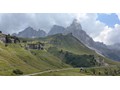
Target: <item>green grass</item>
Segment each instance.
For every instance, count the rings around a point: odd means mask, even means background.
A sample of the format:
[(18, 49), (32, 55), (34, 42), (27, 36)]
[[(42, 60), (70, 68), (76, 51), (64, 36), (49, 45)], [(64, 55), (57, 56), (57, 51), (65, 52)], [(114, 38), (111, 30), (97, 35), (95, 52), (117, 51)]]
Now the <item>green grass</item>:
[[(55, 56), (57, 52), (57, 51), (61, 51), (61, 50), (70, 52), (74, 54), (81, 55), (87, 54), (90, 55), (94, 55), (95, 57), (99, 57), (104, 59), (105, 62), (111, 65), (120, 65), (120, 62), (114, 61), (105, 57), (98, 55), (95, 51), (88, 48), (77, 39), (70, 34), (66, 35), (58, 34), (57, 35), (49, 36), (44, 38), (40, 38), (37, 40), (42, 41), (46, 43), (45, 45), (45, 49), (49, 51), (49, 48), (53, 47), (53, 52), (52, 49), (50, 53), (54, 54)], [(56, 52), (54, 48), (58, 49), (57, 50)]]
[[(13, 44), (9, 44), (7, 45), (9, 46), (5, 47), (4, 43), (0, 43), (0, 75), (15, 75), (12, 71), (18, 69), (24, 73), (22, 74), (28, 74), (45, 71), (50, 70), (66, 68), (71, 68), (72, 66), (65, 63), (63, 58), (60, 57), (62, 56), (58, 56), (57, 53), (58, 52), (62, 49), (63, 51), (67, 51), (74, 54), (78, 55), (82, 55), (85, 54), (92, 55), (90, 54), (97, 56), (95, 57), (99, 57), (104, 58), (105, 62), (109, 64), (110, 65), (120, 65), (120, 63), (118, 62), (113, 61), (107, 58), (105, 58), (95, 53), (95, 51), (91, 50), (84, 45), (78, 40), (72, 36), (70, 35), (63, 35), (59, 34), (57, 35), (50, 36), (43, 38), (35, 39), (26, 39), (29, 41), (31, 42), (23, 43)], [(91, 73), (80, 73), (78, 68), (74, 70), (63, 71), (57, 72), (45, 73), (42, 75), (91, 75)], [(45, 44), (44, 50), (27, 50), (24, 48), (25, 44), (32, 42), (38, 42), (36, 41), (44, 42)], [(51, 47), (55, 48), (51, 50), (51, 53), (49, 50), (50, 46)], [(25, 39), (23, 39), (23, 40), (27, 40)], [(104, 67), (103, 70), (105, 69)], [(58, 49), (55, 49), (56, 48)], [(88, 70), (89, 72), (89, 69)]]
[(51, 72), (44, 73), (36, 75), (37, 76), (119, 76), (120, 74), (120, 67), (116, 66), (110, 66), (108, 67), (98, 67), (88, 68), (84, 68), (83, 71), (79, 71), (81, 70), (78, 68), (76, 68), (68, 70), (64, 70)]
[[(20, 69), (25, 74), (38, 72), (46, 70), (51, 69), (57, 68), (70, 67), (69, 65), (61, 63), (61, 60), (58, 58), (49, 53), (44, 50), (45, 51), (35, 50), (26, 50), (18, 44), (9, 44), (6, 48), (5, 45), (2, 43), (0, 43), (0, 75), (15, 75), (11, 72), (16, 69)], [(33, 53), (32, 52), (38, 53), (35, 56)]]
[(49, 46), (53, 46), (58, 48), (59, 50), (63, 49), (63, 50), (71, 52), (75, 54), (89, 54), (89, 53), (93, 54), (95, 52), (93, 51), (88, 48), (78, 40), (74, 37), (72, 35), (68, 35), (56, 34), (58, 35), (49, 36), (48, 38), (44, 39), (45, 42), (45, 39), (47, 43), (48, 41)]
[(35, 76), (86, 76), (88, 74), (81, 73), (80, 74), (79, 69), (74, 69), (72, 70), (66, 70), (53, 72), (45, 73), (39, 75), (39, 74)]

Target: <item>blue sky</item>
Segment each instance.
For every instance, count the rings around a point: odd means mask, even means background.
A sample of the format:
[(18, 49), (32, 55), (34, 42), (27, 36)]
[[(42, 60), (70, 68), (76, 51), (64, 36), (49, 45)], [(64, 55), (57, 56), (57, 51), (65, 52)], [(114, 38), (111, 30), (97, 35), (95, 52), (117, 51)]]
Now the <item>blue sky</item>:
[(114, 27), (115, 24), (120, 24), (120, 20), (119, 20), (117, 15), (114, 13), (110, 14), (106, 14), (102, 13), (104, 14), (101, 13), (99, 15), (98, 13), (98, 18), (97, 19), (102, 22), (109, 26), (110, 27)]

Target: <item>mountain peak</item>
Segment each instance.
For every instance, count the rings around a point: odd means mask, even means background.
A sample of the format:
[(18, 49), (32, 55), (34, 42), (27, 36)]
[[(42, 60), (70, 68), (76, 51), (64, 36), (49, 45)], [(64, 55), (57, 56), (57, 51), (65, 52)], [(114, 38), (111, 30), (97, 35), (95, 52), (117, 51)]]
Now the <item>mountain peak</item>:
[(28, 27), (24, 29), (29, 31), (30, 30), (35, 30), (33, 28), (29, 26), (30, 27)]
[(76, 20), (75, 18), (70, 26), (75, 29), (78, 30), (82, 30), (82, 27), (80, 23), (77, 19)]
[(26, 28), (22, 31), (17, 34), (13, 34), (14, 36), (26, 38), (34, 38), (32, 37), (36, 38), (41, 37), (45, 37), (46, 36), (46, 32), (42, 30), (39, 29), (38, 31), (29, 26), (29, 27)]
[(65, 30), (65, 28), (61, 26), (55, 25), (53, 25), (53, 26), (49, 32), (48, 35), (51, 35), (63, 33)]
[(81, 23), (77, 20), (79, 19), (74, 19), (72, 23)]

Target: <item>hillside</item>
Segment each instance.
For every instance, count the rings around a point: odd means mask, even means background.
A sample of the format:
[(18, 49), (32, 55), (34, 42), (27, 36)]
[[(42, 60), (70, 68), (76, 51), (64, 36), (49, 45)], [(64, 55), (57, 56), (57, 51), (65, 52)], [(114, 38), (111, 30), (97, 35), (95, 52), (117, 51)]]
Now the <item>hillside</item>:
[[(30, 50), (25, 50), (24, 47), (21, 46), (21, 44), (9, 44), (6, 48), (5, 45), (2, 43), (0, 43), (0, 75), (17, 75), (13, 73), (13, 69), (14, 70), (18, 69), (24, 73), (22, 74), (27, 74), (31, 73), (38, 72), (51, 69), (58, 68), (62, 68), (69, 67), (71, 66), (61, 63), (61, 60), (58, 58), (47, 52), (43, 50), (44, 51)], [(37, 53), (36, 55), (33, 53)]]
[(46, 43), (46, 47), (45, 47), (48, 51), (49, 52), (58, 57), (63, 59), (65, 58), (64, 56), (67, 51), (69, 54), (73, 54), (69, 56), (73, 56), (80, 55), (78, 56), (84, 55), (89, 55), (87, 56), (92, 55), (93, 55), (97, 62), (101, 63), (102, 62), (104, 64), (111, 64), (109, 65), (113, 64), (111, 65), (115, 64), (119, 64), (118, 62), (114, 61), (111, 60), (102, 56), (98, 55), (95, 51), (88, 48), (81, 42), (76, 38), (72, 36), (72, 34), (63, 35), (61, 34), (56, 34), (56, 35), (45, 37), (47, 38), (39, 38), (40, 41), (42, 41)]
[(34, 74), (34, 77), (36, 74), (36, 76), (40, 75), (38, 76), (119, 76), (120, 74), (120, 67), (118, 66), (111, 66), (107, 67), (97, 67), (85, 68), (81, 70), (78, 68), (73, 68), (63, 69), (55, 70), (50, 72), (46, 72)]
[[(119, 68), (120, 63), (115, 61), (113, 61), (105, 57), (99, 55), (94, 51), (88, 48), (82, 43), (79, 40), (72, 36), (72, 34), (64, 35), (60, 34), (56, 34), (56, 35), (45, 37), (47, 38), (39, 38), (39, 40), (45, 42), (46, 44), (46, 50), (55, 56), (60, 58), (61, 59), (66, 63), (69, 64), (75, 68), (58, 69), (48, 71), (44, 72), (42, 72), (34, 74), (32, 75), (49, 76), (78, 76), (95, 75), (99, 76), (110, 75), (108, 76), (115, 75), (120, 75), (120, 66)], [(85, 67), (81, 70), (80, 72), (80, 67)], [(65, 57), (66, 53), (68, 54), (68, 57)], [(98, 62), (99, 60), (99, 63), (95, 61), (97, 59)], [(91, 62), (92, 60), (92, 64)], [(101, 60), (101, 64), (100, 62)]]
[[(7, 46), (5, 43), (1, 42), (0, 43), (0, 75), (24, 75), (29, 74), (46, 71), (51, 70), (68, 68), (79, 67), (93, 67), (106, 66), (115, 65), (119, 65), (119, 63), (106, 58), (99, 55), (94, 51), (88, 48), (82, 43), (79, 40), (72, 36), (72, 34), (65, 35), (59, 34), (55, 34), (57, 35), (49, 36), (44, 38), (32, 39), (20, 39), (20, 42), (16, 43), (7, 43)], [(38, 42), (44, 43), (44, 47), (43, 49), (39, 49), (28, 47), (26, 46), (33, 45), (37, 45), (37, 41)]]
[[(105, 44), (102, 42), (98, 42), (94, 41), (92, 37), (85, 31), (87, 30), (83, 30), (81, 23), (78, 21), (80, 20), (74, 19), (71, 24), (66, 27), (61, 26), (57, 25), (53, 25), (49, 32), (48, 33), (48, 34), (44, 31), (40, 29), (39, 30), (35, 30), (31, 27), (28, 27), (26, 28), (22, 31), (17, 34), (15, 34), (15, 33), (11, 35), (16, 36), (22, 38), (28, 38), (30, 39), (35, 38), (44, 37), (57, 34), (62, 34), (64, 35), (71, 34), (75, 37), (86, 46), (91, 49), (96, 51), (98, 53), (106, 57), (115, 61), (120, 61), (120, 54), (119, 56), (120, 51), (119, 46), (119, 42), (117, 45), (117, 43), (114, 45), (110, 45), (110, 46)], [(76, 51), (72, 51), (72, 52), (77, 53)], [(64, 48), (65, 49), (68, 47)]]

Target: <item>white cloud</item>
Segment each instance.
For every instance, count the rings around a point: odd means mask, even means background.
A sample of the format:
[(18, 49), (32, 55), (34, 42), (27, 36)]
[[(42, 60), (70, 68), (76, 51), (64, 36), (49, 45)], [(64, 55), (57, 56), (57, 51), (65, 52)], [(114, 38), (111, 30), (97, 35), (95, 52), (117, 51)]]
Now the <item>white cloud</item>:
[(11, 33), (18, 32), (29, 26), (30, 26), (37, 30), (40, 29), (42, 29), (46, 31), (47, 32), (49, 31), (52, 26), (53, 25), (55, 24), (60, 25), (65, 27), (69, 25), (72, 21), (74, 17), (75, 18), (73, 14), (61, 13), (36, 13), (38, 14), (32, 13), (22, 13), (16, 14), (18, 13), (12, 14), (13, 13), (6, 14), (2, 14), (1, 12), (0, 17), (0, 30), (1, 30), (5, 33)]
[(112, 29), (113, 28), (109, 28), (108, 26), (105, 26), (103, 30), (104, 31), (101, 31), (99, 35), (93, 39), (96, 41), (102, 42), (106, 44), (110, 44), (109, 40), (108, 39), (109, 36), (107, 36), (111, 33)]
[(115, 28), (105, 27), (103, 31), (101, 31), (101, 33), (95, 38), (93, 39), (96, 41), (104, 42), (106, 44), (110, 45), (111, 44), (120, 43), (120, 25), (119, 24), (115, 24), (114, 27)]
[(116, 24), (108, 36), (108, 39), (111, 44), (118, 43), (120, 43), (120, 25), (118, 24)]
[(100, 22), (97, 19), (96, 21), (97, 17), (97, 14), (93, 13), (78, 13), (80, 14), (76, 13), (45, 13), (39, 14), (31, 13), (11, 14), (13, 13), (9, 14), (11, 13), (7, 14), (0, 14), (0, 30), (1, 30), (5, 33), (11, 33), (18, 32), (29, 26), (30, 26), (37, 30), (39, 29), (43, 29), (44, 30), (47, 32), (49, 31), (52, 26), (53, 25), (55, 24), (60, 25), (66, 27), (70, 24), (71, 24), (73, 19), (75, 18), (79, 18), (80, 21), (83, 28), (83, 30), (85, 30), (90, 36), (95, 37), (103, 30), (104, 24)]
[(116, 13), (116, 14), (118, 17), (120, 21), (120, 13)]
[[(13, 13), (6, 14), (2, 14), (1, 12), (0, 17), (0, 30), (1, 30), (5, 33), (11, 33), (18, 32), (29, 26), (30, 26), (37, 30), (40, 29), (42, 29), (48, 32), (52, 26), (53, 25), (55, 24), (60, 25), (66, 27), (70, 25), (68, 24), (71, 24), (73, 19), (75, 18), (79, 19), (83, 29), (84, 30), (88, 33), (87, 34), (91, 36), (94, 40), (103, 42), (103, 43), (107, 44), (111, 44), (120, 42), (119, 33), (120, 35), (120, 25), (116, 24), (114, 27), (114, 28), (109, 27), (105, 24), (96, 19), (98, 18), (98, 13), (43, 13), (37, 14), (31, 13), (11, 14)], [(120, 15), (118, 12), (117, 14), (116, 14), (120, 20)]]
[(78, 16), (82, 26), (83, 30), (85, 30), (90, 36), (94, 38), (95, 37), (98, 35), (99, 35), (99, 34), (104, 28), (105, 26), (106, 25), (98, 20), (97, 19), (98, 15), (94, 13), (89, 13), (87, 14), (77, 14), (77, 16)]
[[(83, 30), (84, 30), (96, 41), (102, 42), (106, 44), (111, 44), (120, 43), (120, 26), (119, 24), (115, 24), (114, 27), (115, 28), (112, 28), (108, 26), (102, 22), (101, 22), (98, 20), (97, 19), (98, 15), (96, 14), (91, 13), (93, 14), (88, 13), (90, 14), (78, 14), (78, 16), (80, 20)], [(118, 17), (120, 21), (120, 13), (115, 14), (118, 16)]]

